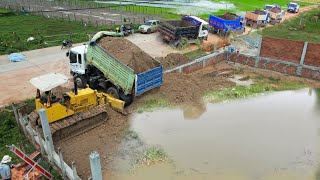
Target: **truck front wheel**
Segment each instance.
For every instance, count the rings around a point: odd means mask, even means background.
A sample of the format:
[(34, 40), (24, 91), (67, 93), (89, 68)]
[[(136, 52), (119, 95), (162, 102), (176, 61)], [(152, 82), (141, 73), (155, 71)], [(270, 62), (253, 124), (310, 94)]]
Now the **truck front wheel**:
[(110, 87), (106, 90), (108, 91), (106, 92), (114, 98), (119, 99), (119, 91), (114, 87)]
[(81, 75), (77, 75), (76, 74), (75, 79), (77, 83), (77, 87), (82, 88), (86, 87), (87, 82), (87, 78), (85, 76)]

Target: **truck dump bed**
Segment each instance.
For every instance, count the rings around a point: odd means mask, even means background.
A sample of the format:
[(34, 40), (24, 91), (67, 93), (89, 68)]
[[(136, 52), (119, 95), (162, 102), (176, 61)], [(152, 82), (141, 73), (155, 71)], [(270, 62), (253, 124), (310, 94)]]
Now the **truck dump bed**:
[(268, 19), (267, 14), (266, 12), (258, 10), (253, 11), (255, 12), (251, 12), (247, 11), (245, 17), (248, 21), (248, 19), (255, 21), (266, 21)]
[[(118, 59), (106, 49), (101, 46), (94, 41), (89, 44), (87, 51), (87, 62), (93, 65), (103, 73), (106, 79), (110, 80), (113, 84), (122, 89), (125, 95), (129, 94), (140, 95), (145, 92), (149, 90), (162, 85), (162, 67), (158, 61), (151, 57), (152, 64), (156, 64), (153, 68), (136, 74), (133, 69)], [(123, 54), (127, 53), (130, 56), (129, 52), (123, 52)]]
[(179, 37), (196, 38), (198, 34), (199, 26), (196, 26), (193, 21), (183, 20), (171, 20), (169, 21), (162, 21), (160, 22), (159, 31), (163, 36), (164, 39), (168, 41), (175, 39)]
[(224, 30), (222, 31), (228, 32), (230, 31), (229, 27), (235, 30), (239, 30), (239, 31), (243, 29), (243, 27), (241, 23), (242, 19), (243, 18), (236, 15), (237, 14), (230, 13), (226, 13), (223, 15), (219, 15), (213, 16), (215, 15), (210, 15), (209, 20), (209, 25), (214, 28), (217, 29)]

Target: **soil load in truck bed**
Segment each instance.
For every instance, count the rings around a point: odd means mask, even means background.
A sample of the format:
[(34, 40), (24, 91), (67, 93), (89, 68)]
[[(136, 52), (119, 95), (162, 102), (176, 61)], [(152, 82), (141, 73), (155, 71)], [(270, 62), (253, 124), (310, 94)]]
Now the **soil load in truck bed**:
[(127, 65), (134, 70), (134, 73), (138, 74), (155, 68), (159, 66), (159, 65), (151, 56), (144, 52), (137, 46), (128, 40), (123, 38), (124, 37), (107, 37), (109, 36), (99, 39), (98, 44), (104, 48), (108, 53), (116, 58), (124, 64)]

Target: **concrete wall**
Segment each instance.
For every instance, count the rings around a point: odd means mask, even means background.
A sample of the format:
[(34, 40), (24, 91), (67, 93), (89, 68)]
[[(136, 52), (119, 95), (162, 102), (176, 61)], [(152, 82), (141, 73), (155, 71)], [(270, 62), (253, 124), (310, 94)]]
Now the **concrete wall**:
[(229, 61), (246, 65), (259, 68), (266, 69), (282, 73), (292, 75), (299, 76), (312, 79), (320, 80), (320, 67), (310, 66), (303, 64), (294, 63), (285, 61), (261, 57), (251, 56), (240, 54), (229, 54)]
[[(281, 44), (281, 51), (285, 51), (284, 55), (292, 53), (290, 48), (292, 44), (296, 45), (293, 49), (296, 50), (294, 54), (290, 56), (286, 57), (280, 56), (278, 51), (270, 51), (273, 52), (277, 52), (274, 54), (265, 51), (265, 47), (261, 47), (262, 53), (261, 57), (249, 55), (233, 53), (228, 53), (222, 49), (219, 51), (197, 59), (191, 62), (171, 69), (164, 72), (176, 72), (191, 73), (198, 70), (202, 69), (208, 66), (213, 65), (221, 61), (229, 61), (242, 64), (247, 65), (258, 68), (271, 70), (286, 74), (292, 75), (299, 76), (311, 79), (320, 80), (320, 44), (309, 43), (282, 39), (266, 38), (268, 40), (262, 40), (262, 45), (266, 46), (271, 47), (274, 43), (279, 41), (279, 44)], [(274, 59), (280, 57), (284, 59)], [(290, 43), (290, 46), (287, 44)], [(267, 56), (269, 57), (262, 57)]]

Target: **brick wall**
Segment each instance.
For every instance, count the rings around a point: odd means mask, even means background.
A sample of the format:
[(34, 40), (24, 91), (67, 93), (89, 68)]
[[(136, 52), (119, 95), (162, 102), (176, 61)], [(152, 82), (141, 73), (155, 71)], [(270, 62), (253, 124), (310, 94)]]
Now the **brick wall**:
[(303, 50), (304, 44), (304, 42), (300, 41), (296, 41), (284, 39), (280, 39), (265, 37), (263, 37), (261, 47), (260, 56), (273, 59), (277, 59), (289, 62), (298, 63), (300, 62), (301, 56)]
[[(261, 56), (253, 56), (241, 54), (233, 53), (227, 53), (222, 50), (219, 52), (214, 53), (198, 59), (190, 63), (185, 64), (167, 71), (165, 72), (176, 72), (191, 73), (198, 70), (202, 69), (205, 67), (213, 65), (221, 61), (226, 61), (227, 57), (229, 61), (242, 64), (247, 65), (258, 68), (271, 70), (286, 74), (299, 76), (312, 79), (320, 80), (320, 44), (308, 43), (306, 51), (305, 60), (303, 64), (300, 64), (301, 56), (303, 56), (304, 42), (295, 41), (280, 39), (268, 38), (264, 38), (264, 44), (262, 41), (262, 45), (266, 44), (270, 47), (274, 42), (280, 42), (282, 47), (277, 49), (284, 52), (288, 57), (277, 56), (278, 53), (271, 54), (276, 51), (265, 51), (269, 48), (265, 48)], [(295, 48), (295, 53), (291, 51)], [(289, 49), (288, 43), (290, 43), (290, 47)], [(280, 57), (284, 59), (276, 59)], [(292, 53), (293, 55), (288, 55), (288, 54)], [(296, 45), (293, 48), (292, 45)], [(261, 50), (264, 48), (262, 46)]]
[(308, 43), (307, 50), (304, 62), (305, 65), (316, 66), (316, 67), (320, 67), (320, 44), (310, 43)]

